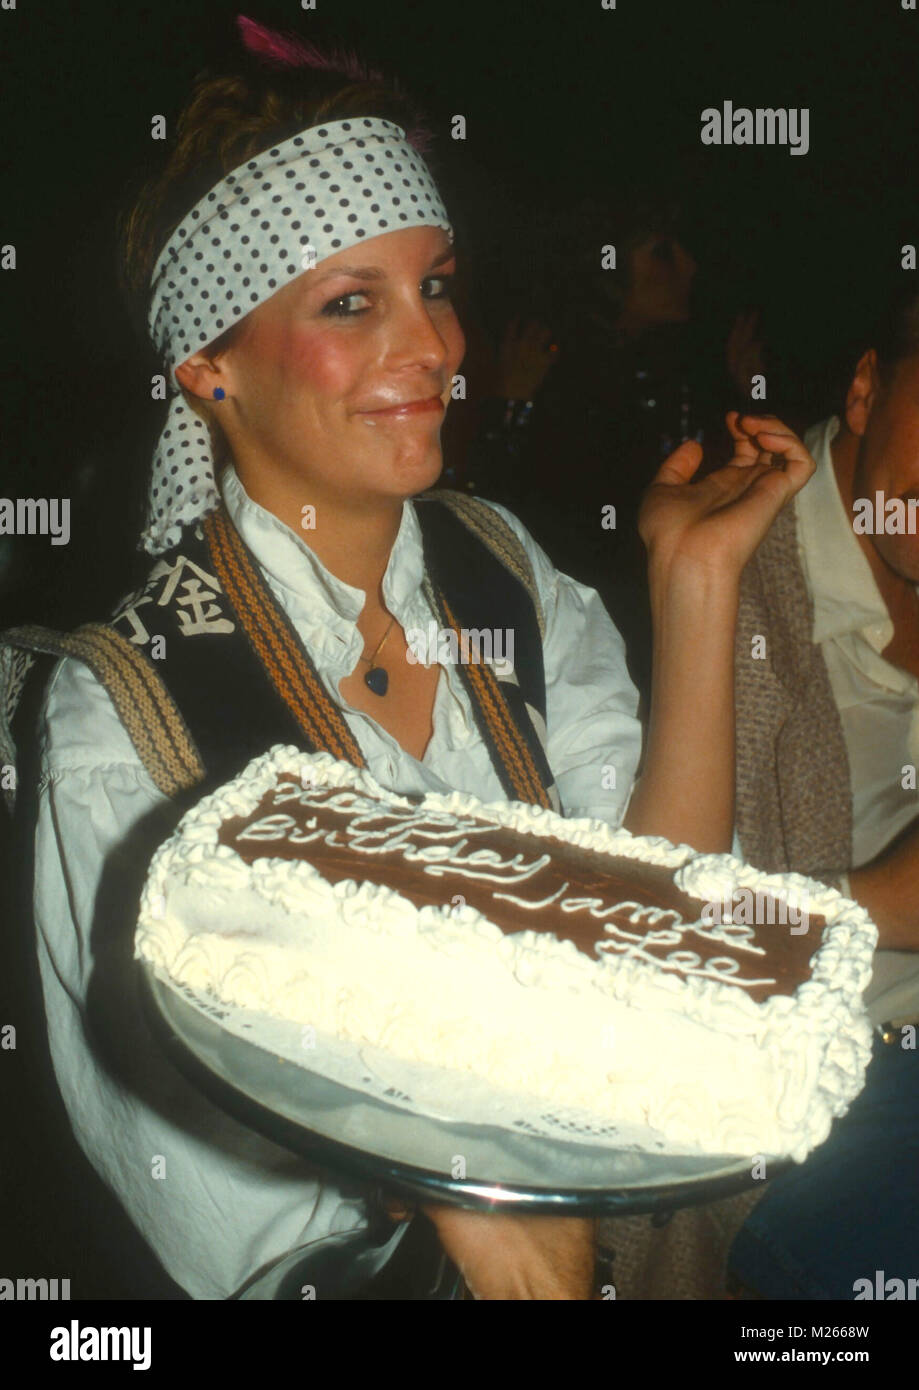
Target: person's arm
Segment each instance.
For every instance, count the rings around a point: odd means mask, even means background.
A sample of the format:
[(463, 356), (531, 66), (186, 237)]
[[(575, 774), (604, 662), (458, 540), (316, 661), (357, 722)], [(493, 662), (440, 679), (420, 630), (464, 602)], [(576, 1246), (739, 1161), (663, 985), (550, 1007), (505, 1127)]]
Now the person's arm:
[[(730, 414), (726, 419), (736, 447), (733, 462), (694, 485), (690, 482), (701, 461), (702, 449), (693, 442), (684, 443), (663, 465), (646, 495), (639, 524), (649, 555), (649, 579), (654, 630), (654, 662), (650, 719), (644, 767), (623, 823), (634, 834), (661, 836), (706, 852), (729, 852), (734, 818), (734, 641), (741, 572), (781, 509), (812, 475), (816, 465), (801, 441), (774, 417)], [(770, 455), (782, 456), (783, 468), (771, 465)]]
[[(633, 833), (660, 836), (704, 850), (729, 850), (732, 842), (734, 782), (733, 659), (740, 574), (780, 509), (812, 475), (815, 465), (801, 442), (774, 418), (731, 416), (727, 420), (736, 445), (735, 462), (692, 487), (689, 483), (701, 460), (701, 448), (693, 443), (683, 445), (666, 461), (649, 490), (642, 513), (642, 536), (648, 548), (652, 612), (655, 625), (655, 663), (651, 721), (644, 772), (633, 791), (623, 823)], [(563, 789), (556, 761), (583, 799), (600, 800), (602, 766), (622, 761), (625, 780), (608, 791), (622, 805), (634, 768), (632, 742), (636, 734), (634, 688), (621, 670), (621, 638), (604, 628), (591, 602), (597, 596), (563, 576), (564, 586), (547, 593), (544, 558), (524, 536), (547, 613), (546, 664), (551, 764)], [(478, 1215), (439, 1206), (424, 1206), (443, 1245), (478, 1298), (582, 1299), (589, 1298), (595, 1259), (594, 1223), (584, 1219)], [(594, 662), (622, 687), (605, 698), (588, 674)], [(785, 468), (772, 467), (771, 454), (782, 455)], [(591, 630), (598, 639), (599, 650), (587, 639)]]
[(36, 826), (34, 907), (39, 964), (54, 1071), (78, 1142), (172, 1278), (196, 1299), (230, 1298), (258, 1270), (309, 1240), (366, 1224), (362, 1203), (319, 1183), (303, 1161), (227, 1116), (176, 1070), (154, 1038), (139, 1007), (133, 946), (137, 896), (150, 854), (175, 823), (177, 811), (155, 788), (138, 760), (108, 698), (86, 668), (71, 660), (60, 667), (47, 701), (46, 744)]
[(728, 852), (731, 847), (734, 817), (734, 643), (739, 591), (730, 576), (691, 572), (682, 579), (651, 575), (651, 601), (654, 631), (652, 697), (644, 766), (623, 823), (635, 835), (660, 835), (676, 844), (685, 843), (700, 851)]
[(919, 819), (915, 819), (889, 846), (867, 864), (848, 873), (851, 896), (865, 908), (878, 929), (878, 949), (919, 951)]
[(596, 1257), (596, 1224), (593, 1218), (556, 1217), (551, 1215), (529, 1216), (462, 1210), (454, 1207), (427, 1205), (421, 1208), (435, 1227), (443, 1249), (457, 1267), (475, 1298), (485, 1300), (589, 1301), (593, 1291)]
[[(807, 482), (816, 467), (801, 441), (773, 417), (741, 417), (732, 411), (726, 419), (735, 443), (735, 460), (696, 484), (690, 482), (701, 460), (701, 449), (693, 441), (683, 445), (664, 463), (645, 497), (640, 526), (649, 554), (649, 581), (654, 634), (654, 674), (650, 718), (641, 779), (632, 787), (640, 749), (637, 694), (628, 674), (622, 640), (597, 593), (558, 571), (516, 517), (492, 502), (526, 547), (546, 615), (545, 660), (549, 758), (567, 814), (593, 816), (641, 835), (659, 836), (705, 851), (731, 851), (734, 819), (734, 643), (741, 572), (781, 508)], [(762, 460), (782, 455), (784, 469)]]

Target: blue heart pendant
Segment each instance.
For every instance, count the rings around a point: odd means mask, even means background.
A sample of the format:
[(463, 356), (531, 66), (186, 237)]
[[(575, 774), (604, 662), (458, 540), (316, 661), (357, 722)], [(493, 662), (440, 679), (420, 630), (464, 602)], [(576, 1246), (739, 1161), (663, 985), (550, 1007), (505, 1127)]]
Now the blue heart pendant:
[(385, 696), (388, 689), (388, 673), (382, 668), (375, 667), (369, 670), (365, 675), (364, 679), (367, 686), (373, 693), (379, 696)]

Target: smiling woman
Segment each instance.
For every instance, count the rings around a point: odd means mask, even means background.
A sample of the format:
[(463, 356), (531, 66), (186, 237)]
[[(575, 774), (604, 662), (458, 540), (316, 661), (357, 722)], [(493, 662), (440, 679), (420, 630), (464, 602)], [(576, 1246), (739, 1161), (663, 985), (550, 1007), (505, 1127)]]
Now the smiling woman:
[[(120, 220), (121, 255), (119, 281), (139, 338), (146, 339), (154, 268), (163, 249), (196, 204), (234, 171), (307, 129), (350, 118), (377, 117), (405, 130), (410, 148), (423, 153), (433, 138), (416, 104), (396, 80), (387, 80), (352, 54), (342, 50), (325, 53), (299, 40), (284, 40), (241, 16), (237, 22), (245, 47), (233, 71), (202, 75), (176, 123), (175, 137), (162, 168), (138, 180), (133, 195)], [(209, 351), (216, 356), (228, 349), (249, 326), (242, 301), (226, 316), (233, 319), (226, 327), (213, 316), (218, 332), (206, 335)], [(218, 418), (208, 404), (189, 395), (185, 399), (212, 429), (215, 454), (222, 463), (229, 456)], [(315, 263), (315, 250), (294, 218), (296, 269)], [(315, 194), (308, 194), (303, 211), (324, 215)], [(249, 262), (255, 241), (244, 233), (244, 252)], [(335, 302), (327, 307), (330, 316), (343, 313)], [(304, 193), (304, 185), (295, 179), (294, 193)], [(248, 211), (249, 195), (241, 197)]]
[[(77, 1139), (172, 1277), (195, 1298), (231, 1298), (300, 1246), (368, 1227), (372, 1193), (323, 1179), (215, 1108), (165, 1061), (135, 1004), (132, 950), (139, 893), (151, 855), (194, 801), (280, 742), (366, 768), (383, 787), (405, 795), (459, 791), (486, 801), (522, 801), (716, 851), (730, 847), (733, 782), (733, 640), (740, 572), (783, 504), (811, 475), (813, 460), (777, 419), (727, 416), (737, 450), (732, 465), (689, 487), (702, 451), (685, 444), (661, 468), (642, 514), (655, 626), (655, 679), (644, 773), (635, 783), (641, 733), (621, 639), (596, 594), (558, 571), (517, 520), (496, 505), (433, 488), (441, 471), (440, 429), (465, 342), (448, 290), (456, 267), (451, 223), (420, 150), (425, 132), (406, 97), (345, 55), (328, 56), (239, 19), (243, 42), (272, 61), (201, 79), (180, 118), (165, 168), (141, 189), (124, 221), (124, 281), (161, 360), (172, 398), (153, 460), (144, 546), (154, 560), (144, 585), (107, 620), (66, 636), (28, 628), (5, 634), (6, 708), (14, 705), (36, 651), (66, 657), (45, 676), (34, 768), (20, 810), (34, 839), (37, 946), (54, 1068)], [(426, 1209), (445, 1248), (481, 1298), (589, 1298), (594, 1255), (591, 1221), (482, 1215)], [(497, 664), (445, 660), (439, 642), (419, 661), (405, 634), (436, 630), (513, 634)]]
[(449, 270), (455, 267), (455, 256), (444, 229), (417, 227), (378, 235), (363, 248), (364, 264), (355, 264), (354, 247), (324, 258), (320, 266), (303, 273), (244, 318), (233, 344), (221, 353), (197, 352), (177, 369), (177, 378), (189, 394), (204, 399), (221, 390), (218, 419), (247, 495), (296, 529), (305, 503), (315, 507), (317, 519), (313, 547), (323, 558), (334, 537), (325, 524), (336, 511), (366, 511), (389, 499), (395, 523), (403, 500), (435, 484), (442, 467), (439, 435), (455, 372), (464, 354), (464, 338), (449, 296)]

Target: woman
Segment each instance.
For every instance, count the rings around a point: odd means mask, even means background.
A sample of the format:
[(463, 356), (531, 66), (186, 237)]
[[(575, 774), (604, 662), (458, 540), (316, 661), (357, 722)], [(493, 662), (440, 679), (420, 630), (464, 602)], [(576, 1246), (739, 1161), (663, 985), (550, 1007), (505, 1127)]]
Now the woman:
[[(642, 778), (633, 786), (640, 739), (621, 641), (595, 594), (559, 573), (513, 517), (487, 506), (458, 521), (448, 505), (412, 503), (441, 473), (440, 428), (465, 345), (448, 287), (457, 265), (448, 220), (427, 169), (400, 129), (412, 120), (402, 97), (348, 71), (239, 20), (247, 44), (314, 71), (253, 70), (200, 83), (179, 124), (177, 146), (157, 186), (143, 193), (128, 224), (128, 283), (148, 284), (149, 326), (175, 394), (155, 458), (145, 545), (158, 559), (145, 586), (116, 615), (104, 640), (141, 649), (182, 718), (169, 727), (195, 744), (173, 783), (138, 753), (150, 740), (95, 658), (60, 662), (47, 689), (40, 732), (35, 901), (39, 957), (55, 1069), (77, 1138), (170, 1274), (195, 1298), (228, 1298), (288, 1250), (367, 1222), (367, 1192), (315, 1179), (302, 1162), (230, 1120), (173, 1071), (147, 1033), (129, 992), (136, 898), (150, 856), (191, 798), (276, 741), (323, 747), (326, 729), (384, 785), (402, 793), (459, 788), (489, 800), (514, 794), (513, 770), (497, 755), (467, 670), (408, 660), (407, 629), (446, 619), (464, 599), (472, 554), (499, 533), (541, 618), (544, 721), (504, 684), (502, 718), (534, 773), (532, 799), (716, 852), (731, 847), (733, 769), (732, 641), (740, 571), (782, 505), (806, 480), (814, 466), (800, 442), (773, 419), (728, 419), (737, 450), (733, 464), (690, 488), (701, 451), (686, 444), (660, 469), (643, 514), (656, 633), (655, 690)], [(593, 1222), (476, 1214), (430, 1207), (438, 1236), (478, 1298), (587, 1298), (593, 1272)], [(313, 706), (299, 708), (277, 671), (299, 672)], [(520, 603), (520, 588), (502, 584), (494, 602)]]

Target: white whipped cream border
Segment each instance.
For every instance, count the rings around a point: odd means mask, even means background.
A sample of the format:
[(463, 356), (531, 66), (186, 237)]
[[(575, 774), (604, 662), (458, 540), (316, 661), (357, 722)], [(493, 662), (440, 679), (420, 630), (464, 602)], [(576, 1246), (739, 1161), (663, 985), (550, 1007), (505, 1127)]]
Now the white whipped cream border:
[(702, 902), (731, 896), (738, 887), (790, 896), (826, 918), (827, 926), (811, 960), (812, 975), (790, 995), (777, 995), (758, 1004), (737, 986), (698, 976), (682, 977), (635, 958), (610, 953), (595, 962), (550, 933), (525, 929), (506, 938), (503, 953), (510, 972), (536, 968), (538, 984), (551, 988), (557, 970), (569, 982), (572, 967), (583, 962), (584, 982), (640, 1006), (674, 1009), (703, 1024), (757, 1038), (758, 1045), (774, 1054), (777, 1066), (799, 1062), (802, 1045), (813, 1053), (817, 1103), (809, 1143), (819, 1142), (828, 1127), (828, 1116), (842, 1113), (860, 1088), (870, 1054), (871, 1033), (861, 997), (870, 978), (877, 931), (864, 909), (831, 888), (798, 874), (766, 874), (729, 855), (703, 855), (659, 837), (638, 837), (593, 818), (565, 819), (546, 809), (519, 802), (483, 803), (465, 793), (429, 794), (418, 801), (387, 791), (366, 771), (325, 754), (309, 755), (291, 746), (278, 745), (251, 762), (241, 775), (195, 805), (153, 857), (142, 897), (135, 954), (167, 968), (185, 941), (175, 923), (165, 925), (160, 911), (170, 880), (207, 873), (208, 864), (221, 876), (239, 866), (247, 884), (271, 902), (303, 895), (347, 918), (354, 912), (402, 935), (438, 926), (493, 936), (498, 930), (485, 916), (467, 905), (458, 916), (447, 904), (419, 909), (393, 889), (367, 882), (329, 885), (307, 861), (261, 858), (250, 868), (230, 847), (217, 842), (224, 821), (251, 814), (282, 775), (315, 788), (350, 788), (402, 807), (476, 817), (507, 828), (673, 869), (676, 886)]

